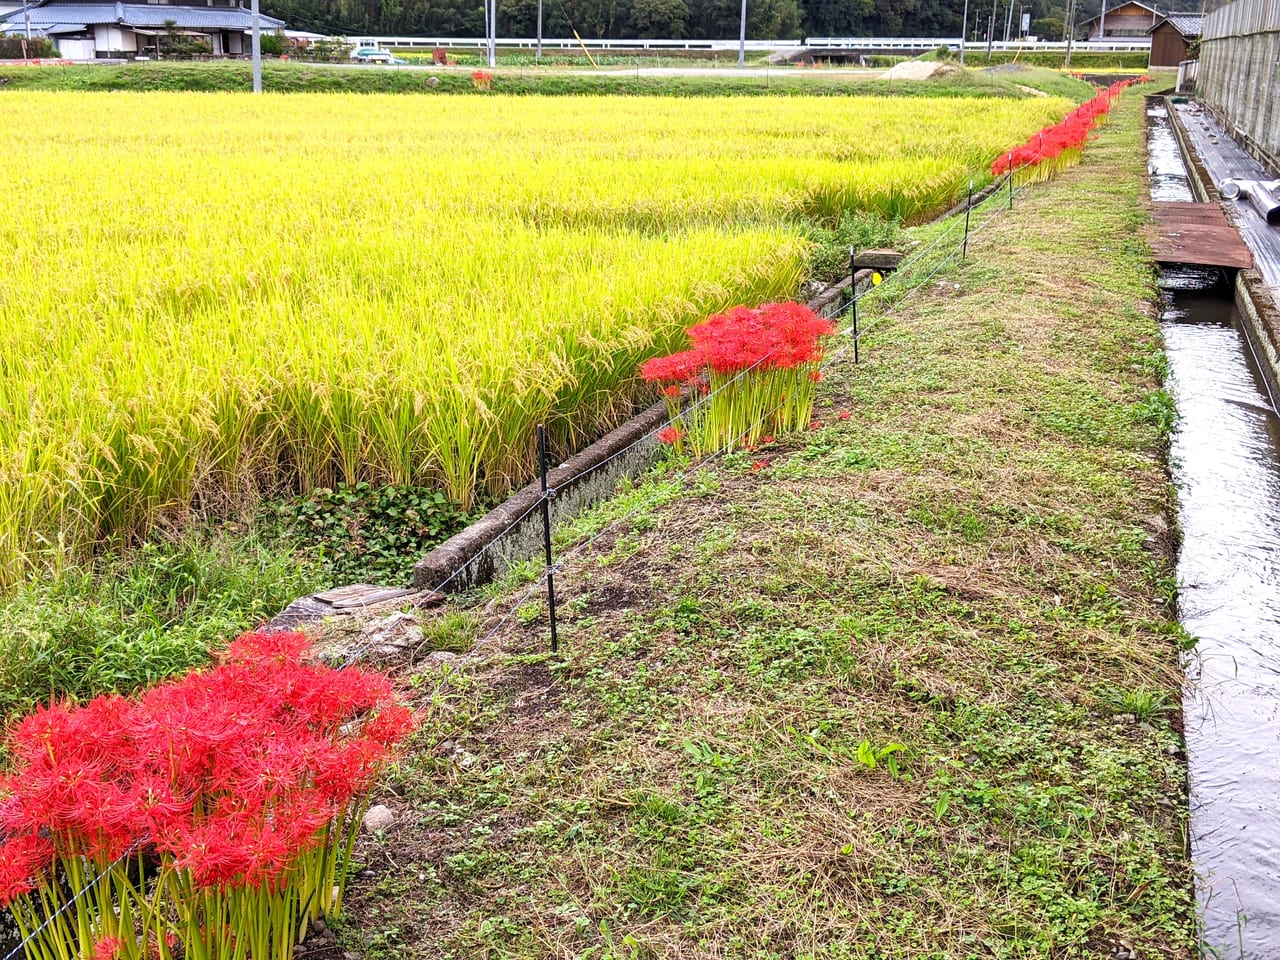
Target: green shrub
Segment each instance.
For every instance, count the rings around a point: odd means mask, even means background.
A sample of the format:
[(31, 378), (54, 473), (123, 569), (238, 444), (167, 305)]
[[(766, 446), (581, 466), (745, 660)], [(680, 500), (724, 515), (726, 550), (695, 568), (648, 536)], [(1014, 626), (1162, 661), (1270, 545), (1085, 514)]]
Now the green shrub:
[(405, 486), (376, 486), (363, 482), (352, 486), (342, 485), (333, 490), (319, 488), (307, 496), (278, 507), (279, 531), (289, 542), (301, 544), (308, 555), (324, 567), (333, 583), (371, 582), (393, 584), (409, 581), (414, 563), (430, 548), (444, 541), (466, 525), (473, 517), (436, 488)]
[(272, 33), (270, 34), (262, 34), (260, 38), (260, 47), (261, 53), (265, 56), (279, 56), (285, 53), (285, 43), (283, 35), (279, 33)]
[(28, 59), (55, 58), (59, 55), (55, 44), (46, 38), (33, 37), (29, 41), (22, 34), (0, 35), (0, 59)]
[(833, 228), (814, 228), (809, 231), (809, 237), (815, 245), (810, 256), (810, 277), (824, 282), (834, 282), (849, 271), (849, 251), (851, 246), (861, 249), (892, 247), (898, 240), (901, 227), (899, 223), (876, 214), (854, 211), (845, 214)]

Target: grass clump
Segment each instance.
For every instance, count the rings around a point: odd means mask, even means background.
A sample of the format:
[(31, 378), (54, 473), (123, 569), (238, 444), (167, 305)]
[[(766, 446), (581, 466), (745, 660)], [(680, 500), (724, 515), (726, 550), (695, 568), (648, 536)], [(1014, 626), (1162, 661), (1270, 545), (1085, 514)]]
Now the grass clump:
[(833, 282), (843, 276), (847, 276), (850, 268), (849, 253), (851, 246), (863, 250), (875, 248), (892, 248), (902, 237), (902, 224), (877, 214), (852, 211), (842, 215), (834, 226), (813, 226), (809, 232), (809, 238), (814, 244), (810, 257), (810, 274), (816, 281)]
[(38, 704), (69, 697), (80, 701), (108, 691), (130, 692), (206, 662), (209, 651), (235, 635), (275, 615), (292, 600), (324, 584), (322, 569), (296, 560), (292, 552), (256, 536), (205, 531), (176, 542), (152, 541), (121, 557), (100, 559), (91, 566), (70, 566), (49, 577), (29, 581), (0, 598), (0, 720), (31, 711)]

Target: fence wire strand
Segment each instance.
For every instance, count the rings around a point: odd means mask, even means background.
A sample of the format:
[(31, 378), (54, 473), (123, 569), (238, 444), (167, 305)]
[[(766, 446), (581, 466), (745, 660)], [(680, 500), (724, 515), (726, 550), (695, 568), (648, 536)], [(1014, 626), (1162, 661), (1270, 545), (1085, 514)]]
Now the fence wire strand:
[[(507, 626), (534, 594), (539, 592), (549, 578), (562, 571), (568, 562), (587, 551), (608, 534), (615, 531), (646, 506), (640, 503), (564, 553), (535, 578), (501, 618), (480, 637), (474, 648), (477, 652), (487, 647), (490, 641)], [(825, 370), (846, 355), (865, 333), (877, 326), (909, 300), (950, 262), (961, 249), (961, 243), (956, 243), (930, 272), (900, 297), (882, 314), (823, 358), (818, 369)], [(735, 450), (737, 443), (753, 429), (749, 428), (723, 447), (697, 460), (675, 478), (675, 482), (682, 484), (720, 457)], [(999, 197), (1001, 201), (977, 229), (967, 231), (970, 238), (1006, 210), (1004, 186), (1013, 173), (1009, 173), (996, 190), (970, 207), (970, 211), (978, 209), (993, 197)], [(588, 475), (664, 428), (674, 424), (674, 418), (669, 418), (665, 423), (647, 432), (644, 436), (583, 474)], [(917, 252), (907, 264), (918, 264), (925, 253), (935, 248), (962, 223), (957, 213), (955, 223), (936, 238), (922, 251)], [(762, 359), (686, 409), (693, 409), (755, 368)], [(762, 421), (766, 420), (781, 408), (781, 402), (763, 416)], [(849, 307), (867, 295), (868, 291), (850, 298)], [(1014, 188), (1014, 196), (1026, 189), (1026, 184)], [(900, 266), (895, 276), (902, 276), (905, 268)], [(547, 494), (555, 495), (554, 487)], [(850, 335), (851, 329), (842, 332)]]
[[(637, 505), (564, 553), (538, 576), (500, 619), (477, 642), (474, 649), (480, 651), (515, 617), (533, 595), (571, 560), (589, 550), (607, 534), (616, 530), (644, 507)], [(913, 296), (954, 259), (961, 246), (958, 242), (924, 278), (911, 287), (880, 315), (853, 334), (852, 327), (841, 332), (847, 335), (847, 341), (823, 358), (818, 368), (825, 370), (842, 357), (869, 332), (877, 327)], [(30, 944), (109, 876), (110, 872), (134, 855), (145, 842), (145, 838), (137, 841), (4, 956), (3, 960), (18, 960)], [(591, 475), (649, 440), (664, 429), (671, 427), (688, 412), (708, 403), (718, 394), (734, 385), (768, 358), (763, 357), (717, 388), (697, 398), (676, 417), (670, 417), (624, 447), (580, 474), (579, 478)], [(444, 593), (447, 587), (495, 547), (557, 491), (553, 486), (456, 570), (414, 603), (419, 606), (431, 598)], [(996, 188), (985, 197), (954, 215), (952, 224), (898, 267), (893, 278), (902, 276), (963, 225), (959, 213), (976, 211), (993, 198), (1004, 198), (1004, 184), (1016, 174), (1011, 170)], [(748, 428), (723, 447), (697, 460), (675, 478), (681, 484), (722, 456), (735, 449), (737, 444), (753, 428)], [(856, 270), (851, 263), (851, 295), (846, 308), (850, 308), (885, 285), (868, 288), (861, 293), (856, 290)], [(338, 669), (345, 669), (359, 660), (377, 641), (372, 638), (351, 652)], [(976, 227), (965, 231), (970, 238), (984, 229), (1007, 208), (1000, 203), (991, 214)], [(1015, 185), (1011, 189), (1012, 198), (1025, 191), (1031, 184)], [(761, 419), (766, 420), (781, 408), (780, 402)]]

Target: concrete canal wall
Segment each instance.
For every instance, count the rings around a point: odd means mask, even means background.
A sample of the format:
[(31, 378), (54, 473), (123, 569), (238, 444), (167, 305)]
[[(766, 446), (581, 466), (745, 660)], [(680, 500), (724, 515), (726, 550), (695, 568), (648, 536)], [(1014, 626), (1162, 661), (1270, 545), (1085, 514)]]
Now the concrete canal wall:
[(1249, 151), (1280, 176), (1280, 0), (1236, 0), (1209, 15), (1204, 22), (1197, 84), (1200, 97)]

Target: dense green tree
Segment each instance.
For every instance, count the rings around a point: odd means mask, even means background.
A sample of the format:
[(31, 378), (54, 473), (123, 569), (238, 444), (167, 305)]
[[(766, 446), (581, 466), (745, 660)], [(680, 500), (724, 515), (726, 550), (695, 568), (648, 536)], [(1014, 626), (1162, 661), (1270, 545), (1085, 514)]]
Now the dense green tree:
[[(806, 36), (887, 36), (952, 37), (960, 34), (963, 0), (748, 0), (748, 36), (757, 39), (788, 39)], [(544, 37), (569, 37), (575, 28), (584, 38), (732, 38), (738, 35), (741, 0), (544, 0)], [(264, 0), (264, 10), (295, 28), (337, 35), (478, 36), (484, 31), (483, 0)], [(1022, 11), (1032, 16), (1032, 33), (1044, 39), (1060, 40), (1066, 15), (1066, 0), (1014, 0), (1013, 19), (1016, 33)], [(504, 35), (531, 37), (536, 31), (537, 0), (499, 0), (499, 32)], [(972, 42), (986, 39), (992, 8), (981, 0), (971, 0), (966, 35)], [(1098, 15), (1102, 0), (1077, 0), (1077, 23)], [(1200, 0), (1160, 0), (1158, 8), (1171, 11), (1199, 10)], [(1009, 0), (997, 0), (995, 35), (1001, 39), (1008, 20)], [(1124, 0), (1107, 0), (1110, 9)]]
[(681, 39), (686, 36), (691, 12), (687, 0), (632, 0), (631, 9), (632, 24), (636, 36), (642, 38), (660, 38)]

